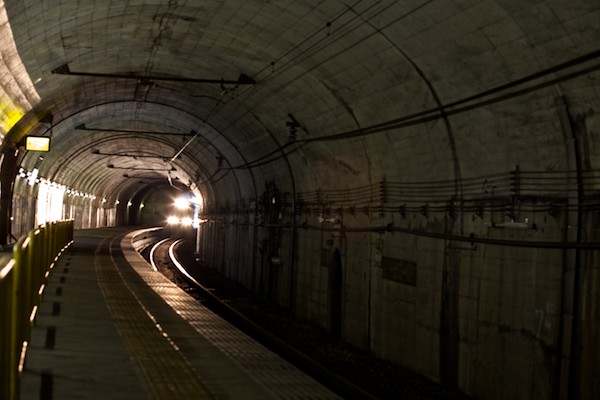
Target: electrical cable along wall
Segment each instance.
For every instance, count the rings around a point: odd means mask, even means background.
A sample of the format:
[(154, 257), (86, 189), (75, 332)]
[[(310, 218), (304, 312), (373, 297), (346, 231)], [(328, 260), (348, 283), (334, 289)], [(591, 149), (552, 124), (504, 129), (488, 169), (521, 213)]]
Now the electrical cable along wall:
[[(556, 219), (570, 211), (600, 212), (600, 202), (596, 194), (584, 196), (579, 204), (573, 205), (578, 194), (568, 189), (567, 182), (575, 177), (576, 171), (525, 171), (516, 166), (511, 171), (461, 180), (462, 198), (458, 199), (454, 196), (454, 181), (395, 182), (384, 179), (374, 184), (344, 189), (318, 189), (313, 191), (296, 193), (296, 215), (300, 217), (297, 228), (345, 232), (395, 232), (475, 243), (501, 244), (511, 246), (539, 248), (595, 248), (596, 242), (583, 243), (565, 242), (560, 235), (553, 240), (530, 241), (501, 239), (490, 233), (495, 229), (536, 230), (541, 220)], [(204, 215), (210, 220), (217, 216), (240, 215), (244, 226), (250, 224), (248, 216), (255, 211), (249, 204), (261, 204), (257, 211), (265, 213), (262, 219), (257, 225), (269, 228), (292, 228), (292, 216), (289, 212), (293, 205), (289, 194), (270, 194), (267, 190), (261, 199), (244, 200), (236, 205), (226, 205), (217, 210), (206, 210)], [(423, 219), (450, 216), (457, 213), (470, 214), (473, 229), (461, 236), (403, 226), (418, 217)], [(334, 228), (326, 222), (349, 221), (358, 215), (367, 216), (379, 224), (367, 225), (344, 224)], [(582, 185), (593, 186), (600, 177), (600, 170), (588, 170), (582, 172)], [(231, 224), (240, 224), (237, 217)]]

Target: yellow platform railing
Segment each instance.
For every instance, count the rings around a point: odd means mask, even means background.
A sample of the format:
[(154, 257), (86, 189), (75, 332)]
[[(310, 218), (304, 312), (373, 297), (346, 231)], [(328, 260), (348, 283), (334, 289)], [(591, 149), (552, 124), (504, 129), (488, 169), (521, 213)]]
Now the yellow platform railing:
[(73, 221), (51, 222), (31, 231), (16, 242), (13, 247), (12, 259), (0, 267), (0, 399), (17, 400), (19, 396), (19, 379), (23, 369), (25, 356), (32, 326), (48, 279), (60, 255), (71, 245), (73, 237)]

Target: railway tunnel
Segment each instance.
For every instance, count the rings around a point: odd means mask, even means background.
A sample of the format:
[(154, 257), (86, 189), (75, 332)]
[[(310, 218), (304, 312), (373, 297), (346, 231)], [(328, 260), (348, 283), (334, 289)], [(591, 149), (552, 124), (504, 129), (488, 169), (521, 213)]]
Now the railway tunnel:
[[(0, 132), (2, 136), (0, 174), (0, 243), (5, 247), (46, 221), (72, 220), (75, 230), (161, 224), (172, 199), (183, 194), (195, 200), (198, 257), (228, 277), (352, 345), (474, 397), (488, 399), (592, 399), (600, 397), (599, 244), (599, 152), (600, 4), (594, 0), (452, 0), (258, 1), (129, 0), (31, 1), (0, 0)], [(38, 140), (49, 149), (26, 147)]]

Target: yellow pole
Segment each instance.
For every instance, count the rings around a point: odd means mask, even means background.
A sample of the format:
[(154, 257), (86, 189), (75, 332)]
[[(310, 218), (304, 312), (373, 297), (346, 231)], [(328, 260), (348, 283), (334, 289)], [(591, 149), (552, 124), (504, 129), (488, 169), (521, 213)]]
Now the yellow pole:
[(39, 291), (42, 284), (46, 283), (45, 275), (60, 250), (73, 240), (73, 224), (71, 220), (57, 223), (50, 223), (41, 228), (33, 230), (18, 240), (13, 247), (13, 258), (5, 265), (0, 267), (0, 328), (0, 399), (19, 400), (19, 389), (20, 365), (24, 343), (29, 340), (32, 321), (30, 321), (34, 307), (41, 302)]

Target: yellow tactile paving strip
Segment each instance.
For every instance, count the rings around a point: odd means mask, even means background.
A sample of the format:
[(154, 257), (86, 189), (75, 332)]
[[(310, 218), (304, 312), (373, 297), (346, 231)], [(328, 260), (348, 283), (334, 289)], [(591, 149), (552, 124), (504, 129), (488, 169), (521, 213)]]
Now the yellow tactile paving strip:
[(192, 367), (168, 336), (156, 322), (124, 281), (110, 250), (116, 238), (102, 240), (96, 251), (95, 263), (98, 282), (105, 298), (106, 303), (115, 321), (118, 330), (131, 354), (135, 359), (142, 374), (155, 399), (165, 400), (176, 399), (212, 399), (216, 398), (207, 388), (195, 372)]

